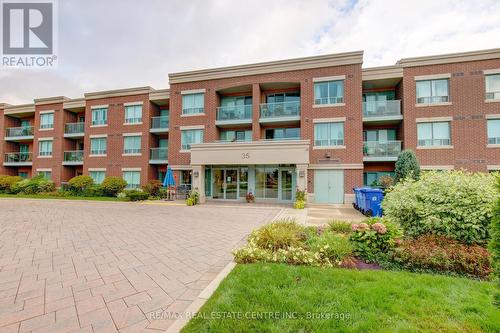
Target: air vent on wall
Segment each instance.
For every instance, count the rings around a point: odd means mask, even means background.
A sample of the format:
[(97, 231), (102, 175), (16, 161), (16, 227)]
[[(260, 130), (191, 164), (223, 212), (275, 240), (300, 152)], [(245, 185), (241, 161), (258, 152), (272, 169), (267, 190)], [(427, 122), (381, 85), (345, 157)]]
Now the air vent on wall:
[(459, 77), (464, 76), (464, 73), (462, 72), (456, 72), (451, 75), (454, 77)]
[(453, 120), (464, 120), (467, 118), (464, 116), (455, 116), (454, 115)]
[(482, 120), (484, 118), (483, 115), (473, 115), (472, 114), (471, 119), (476, 120)]
[(481, 70), (475, 70), (477, 71), (472, 71), (471, 70), (470, 75), (482, 75), (483, 73), (483, 71)]

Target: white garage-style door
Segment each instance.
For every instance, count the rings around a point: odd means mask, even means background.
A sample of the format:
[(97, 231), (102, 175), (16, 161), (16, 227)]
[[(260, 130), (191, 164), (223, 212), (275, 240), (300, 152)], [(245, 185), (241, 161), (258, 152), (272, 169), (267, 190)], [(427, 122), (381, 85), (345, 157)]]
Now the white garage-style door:
[(344, 203), (344, 170), (314, 170), (314, 188), (315, 202), (320, 203)]

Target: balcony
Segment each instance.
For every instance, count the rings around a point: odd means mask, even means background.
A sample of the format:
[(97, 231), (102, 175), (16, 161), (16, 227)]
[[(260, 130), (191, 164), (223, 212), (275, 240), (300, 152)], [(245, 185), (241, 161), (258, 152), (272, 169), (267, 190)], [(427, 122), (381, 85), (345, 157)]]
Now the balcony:
[(151, 148), (150, 151), (150, 158), (149, 163), (152, 164), (167, 164), (168, 162), (168, 148)]
[(167, 116), (161, 116), (157, 117), (152, 117), (151, 120), (151, 125), (150, 132), (153, 133), (167, 133), (169, 130), (169, 117)]
[(363, 122), (383, 122), (398, 121), (404, 118), (401, 113), (401, 100), (388, 100), (382, 101), (373, 101), (363, 102), (362, 109), (363, 107)]
[(76, 165), (83, 165), (83, 162), (84, 152), (80, 150), (76, 151), (65, 151), (64, 153), (63, 160), (62, 164), (67, 166)]
[(78, 122), (76, 123), (69, 123), (65, 124), (65, 128), (64, 137), (69, 138), (79, 138), (84, 137), (84, 133), (85, 123), (83, 122)]
[(216, 125), (220, 127), (228, 126), (252, 124), (252, 110), (253, 106), (250, 104), (245, 105), (240, 105), (220, 107), (217, 108), (217, 112)]
[(376, 141), (365, 141), (363, 144), (363, 161), (396, 161), (401, 150), (401, 141), (386, 141), (382, 142)]
[(33, 126), (26, 126), (22, 127), (8, 128), (6, 130), (5, 140), (8, 141), (29, 141), (33, 140), (34, 136), (34, 130)]
[(289, 101), (291, 102), (268, 103), (260, 105), (260, 123), (265, 123), (286, 124), (295, 123), (300, 121), (300, 101)]
[(15, 152), (13, 153), (6, 153), (4, 158), (4, 162), (3, 165), (6, 166), (31, 166), (32, 164), (32, 158), (33, 154), (30, 152)]

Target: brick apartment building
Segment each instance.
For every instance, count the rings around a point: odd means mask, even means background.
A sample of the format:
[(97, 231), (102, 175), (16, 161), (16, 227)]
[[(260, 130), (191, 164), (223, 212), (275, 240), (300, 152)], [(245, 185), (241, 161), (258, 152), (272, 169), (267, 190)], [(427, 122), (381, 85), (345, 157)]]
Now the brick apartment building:
[(363, 52), (353, 52), (170, 74), (170, 89), (158, 90), (146, 87), (90, 93), (79, 99), (60, 97), (35, 99), (33, 105), (0, 105), (0, 152), (4, 159), (0, 167), (0, 173), (30, 177), (40, 173), (60, 185), (76, 175), (89, 174), (98, 183), (106, 176), (121, 176), (133, 187), (143, 185), (152, 179), (163, 179), (168, 165), (173, 169), (176, 182), (197, 188), (203, 199), (243, 200), (247, 192), (252, 192), (258, 200), (292, 201), (296, 188), (308, 190), (309, 200), (324, 203), (352, 202), (354, 186), (375, 184), (381, 176), (393, 173), (395, 160), (402, 149), (414, 149), (423, 170), (464, 169), (483, 172), (500, 170), (500, 49), (402, 59), (392, 66), (362, 68)]

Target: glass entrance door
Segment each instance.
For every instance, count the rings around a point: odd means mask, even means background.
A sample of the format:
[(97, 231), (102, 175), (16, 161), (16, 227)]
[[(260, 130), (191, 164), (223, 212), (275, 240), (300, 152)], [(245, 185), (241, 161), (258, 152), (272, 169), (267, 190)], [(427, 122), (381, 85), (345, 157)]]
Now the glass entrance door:
[(217, 199), (227, 199), (234, 200), (238, 198), (238, 169), (213, 169), (213, 193), (212, 198)]
[(281, 194), (280, 199), (286, 201), (291, 201), (293, 197), (293, 171), (291, 170), (281, 170), (281, 175), (280, 173), (281, 178), (280, 182), (281, 186)]

